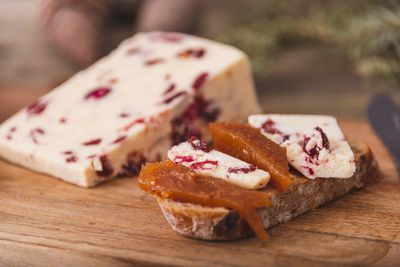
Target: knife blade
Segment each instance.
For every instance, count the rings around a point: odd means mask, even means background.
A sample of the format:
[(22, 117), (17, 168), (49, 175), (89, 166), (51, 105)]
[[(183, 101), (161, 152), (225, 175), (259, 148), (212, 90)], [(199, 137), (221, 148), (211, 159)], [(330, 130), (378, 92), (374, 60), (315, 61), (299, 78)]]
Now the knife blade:
[(388, 95), (384, 94), (380, 94), (373, 97), (368, 106), (367, 111), (368, 119), (374, 130), (383, 142), (392, 155), (394, 159), (396, 166), (398, 174), (400, 175), (400, 110), (396, 106), (394, 102)]

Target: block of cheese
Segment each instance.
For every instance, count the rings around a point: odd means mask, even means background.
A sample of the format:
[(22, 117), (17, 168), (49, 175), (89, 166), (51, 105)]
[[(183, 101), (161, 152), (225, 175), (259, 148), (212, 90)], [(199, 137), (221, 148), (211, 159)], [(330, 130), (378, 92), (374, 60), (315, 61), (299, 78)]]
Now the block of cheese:
[(249, 124), (254, 127), (259, 128), (264, 135), (287, 148), (288, 163), (308, 178), (313, 179), (318, 177), (323, 178), (350, 178), (355, 172), (355, 166), (354, 155), (340, 128), (339, 127), (335, 118), (330, 116), (314, 115), (289, 115), (268, 114), (264, 115), (251, 115), (248, 119)]
[(218, 120), (236, 120), (245, 119), (248, 115), (260, 111), (254, 89), (249, 61), (245, 54), (236, 48), (197, 37), (176, 33), (158, 32), (140, 33), (125, 41), (114, 51), (90, 67), (78, 73), (67, 81), (39, 99), (4, 122), (0, 127), (0, 156), (9, 161), (39, 172), (49, 174), (71, 183), (85, 187), (89, 187), (118, 176), (131, 176), (137, 174), (143, 162), (158, 160), (166, 154), (171, 145), (177, 144), (192, 136), (207, 138), (206, 131), (208, 122)]
[(195, 172), (219, 179), (221, 179), (241, 187), (248, 189), (259, 189), (265, 187), (269, 181), (270, 176), (268, 172), (260, 169), (253, 165), (216, 150), (209, 150), (206, 143), (204, 141), (194, 138), (190, 138), (188, 141), (172, 147), (168, 152), (168, 158), (176, 164), (180, 164), (190, 168)]

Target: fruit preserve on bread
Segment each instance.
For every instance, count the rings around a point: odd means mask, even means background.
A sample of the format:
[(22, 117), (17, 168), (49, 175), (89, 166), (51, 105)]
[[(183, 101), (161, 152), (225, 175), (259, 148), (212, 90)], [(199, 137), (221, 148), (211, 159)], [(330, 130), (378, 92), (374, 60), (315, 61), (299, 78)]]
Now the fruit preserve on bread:
[(177, 201), (213, 207), (224, 207), (234, 209), (245, 219), (248, 224), (260, 239), (264, 240), (268, 237), (256, 208), (272, 205), (268, 194), (260, 191), (243, 189), (226, 181), (195, 173), (194, 171), (187, 167), (172, 162), (169, 160), (158, 163), (147, 163), (142, 169), (139, 176), (139, 185), (142, 190), (162, 198), (171, 199)]
[(288, 163), (285, 149), (278, 144), (267, 138), (260, 133), (258, 129), (254, 128), (247, 124), (239, 123), (210, 123), (209, 128), (213, 139), (214, 145), (216, 149), (237, 158), (254, 165), (270, 173), (271, 177), (271, 184), (280, 190), (285, 190), (291, 185), (291, 175), (288, 169)]

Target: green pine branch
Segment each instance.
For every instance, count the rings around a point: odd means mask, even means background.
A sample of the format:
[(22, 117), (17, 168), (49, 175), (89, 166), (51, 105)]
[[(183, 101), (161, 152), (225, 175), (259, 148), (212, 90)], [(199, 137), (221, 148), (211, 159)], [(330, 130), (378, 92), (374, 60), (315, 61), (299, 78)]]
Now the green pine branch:
[(248, 53), (253, 63), (255, 74), (262, 77), (272, 63), (275, 54), (289, 46), (297, 45), (306, 42), (323, 42), (333, 44), (348, 54), (354, 61), (355, 66), (361, 75), (370, 76), (379, 76), (400, 81), (400, 1), (382, 1), (362, 0), (336, 1), (328, 6), (312, 6), (305, 12), (297, 12), (293, 6), (296, 1), (288, 0), (279, 1), (267, 0), (256, 0), (248, 12), (222, 34), (212, 37), (224, 42), (237, 46)]

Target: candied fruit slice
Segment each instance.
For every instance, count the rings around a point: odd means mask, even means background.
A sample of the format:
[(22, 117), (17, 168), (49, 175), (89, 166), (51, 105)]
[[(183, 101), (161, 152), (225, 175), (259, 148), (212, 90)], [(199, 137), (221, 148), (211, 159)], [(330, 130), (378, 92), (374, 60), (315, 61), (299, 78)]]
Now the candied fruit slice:
[(256, 208), (272, 205), (270, 197), (267, 193), (258, 191), (244, 189), (236, 186), (225, 181), (197, 174), (192, 171), (188, 168), (181, 165), (174, 164), (172, 161), (167, 160), (159, 163), (147, 163), (142, 169), (139, 175), (139, 187), (145, 191), (163, 198), (167, 198), (179, 201), (207, 206), (214, 207), (223, 207), (236, 210), (247, 223), (260, 239), (264, 240), (268, 237)]
[(245, 123), (211, 123), (209, 127), (214, 143), (215, 149), (254, 165), (261, 169), (269, 172), (271, 176), (271, 184), (281, 191), (287, 189), (291, 183), (291, 176), (288, 170), (288, 163), (285, 149), (260, 133), (258, 129), (256, 129)]

